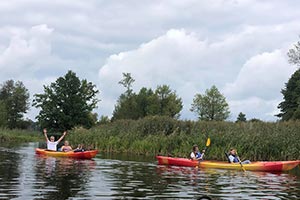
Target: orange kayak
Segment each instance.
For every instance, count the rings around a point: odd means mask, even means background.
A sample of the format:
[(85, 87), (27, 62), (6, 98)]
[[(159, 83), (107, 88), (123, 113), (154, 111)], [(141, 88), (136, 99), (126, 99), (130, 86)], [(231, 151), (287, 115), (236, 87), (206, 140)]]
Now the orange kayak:
[(95, 157), (98, 152), (98, 150), (94, 150), (79, 152), (74, 152), (72, 151), (68, 152), (52, 151), (44, 149), (36, 148), (35, 150), (36, 154), (43, 155), (51, 156), (56, 157), (67, 157), (71, 158), (86, 159), (90, 159), (94, 157)]
[[(235, 169), (242, 170), (241, 165), (238, 163), (232, 163), (217, 161), (194, 161), (189, 159), (183, 158), (178, 158), (162, 156), (156, 156), (157, 161), (158, 159), (158, 164), (163, 165), (172, 165), (181, 166), (194, 167), (209, 168), (230, 169)], [(292, 169), (296, 167), (300, 164), (300, 160), (296, 160), (294, 161), (264, 161), (252, 162), (249, 164), (243, 164), (243, 166), (245, 170), (254, 171), (261, 171), (274, 172), (287, 171)]]

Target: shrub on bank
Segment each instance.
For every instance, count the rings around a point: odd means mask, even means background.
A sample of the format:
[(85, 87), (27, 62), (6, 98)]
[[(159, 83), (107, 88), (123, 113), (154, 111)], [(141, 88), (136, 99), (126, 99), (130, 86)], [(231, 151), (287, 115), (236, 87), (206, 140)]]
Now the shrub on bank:
[(115, 152), (123, 152), (154, 155), (159, 154), (165, 155), (170, 154), (174, 156), (187, 157), (189, 154), (193, 145), (198, 144), (200, 148), (204, 148), (207, 137), (211, 137), (211, 145), (207, 151), (205, 159), (225, 160), (225, 151), (232, 147), (236, 148), (241, 159), (260, 160), (285, 160), (300, 159), (299, 149), (300, 151), (300, 133), (299, 135), (300, 122), (278, 122), (274, 123), (264, 122), (245, 122), (241, 123), (225, 122), (199, 122), (175, 120), (171, 118), (154, 116), (138, 120), (120, 120), (110, 123), (98, 126), (88, 130), (81, 128), (74, 129), (68, 136), (68, 139), (75, 145), (80, 143), (91, 144), (102, 151)]
[(17, 142), (15, 143), (24, 142), (36, 142), (41, 140), (42, 139), (42, 135), (38, 132), (32, 131), (23, 130), (15, 129), (12, 130), (8, 129), (0, 129), (0, 142), (2, 143), (6, 143)]

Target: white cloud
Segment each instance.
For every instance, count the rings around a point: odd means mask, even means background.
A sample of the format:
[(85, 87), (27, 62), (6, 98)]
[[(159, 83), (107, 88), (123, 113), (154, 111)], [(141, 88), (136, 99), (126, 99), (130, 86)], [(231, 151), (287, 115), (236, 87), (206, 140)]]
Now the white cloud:
[[(134, 87), (136, 93), (142, 87), (149, 87), (154, 88), (158, 85), (165, 84), (170, 85), (172, 90), (176, 90), (178, 95), (183, 99), (184, 107), (182, 114), (183, 118), (193, 118), (193, 114), (189, 110), (193, 98), (196, 93), (202, 93), (213, 85), (216, 85), (225, 95), (227, 99), (232, 105), (232, 118), (239, 110), (243, 110), (243, 104), (231, 103), (235, 101), (253, 103), (252, 110), (256, 107), (263, 106), (268, 109), (255, 109), (257, 114), (256, 118), (271, 119), (272, 117), (264, 113), (273, 113), (276, 108), (274, 101), (277, 103), (281, 95), (280, 91), (283, 86), (295, 69), (288, 64), (285, 54), (286, 50), (285, 44), (276, 45), (283, 49), (274, 49), (274, 42), (280, 41), (281, 32), (277, 35), (275, 34), (268, 40), (271, 29), (276, 30), (279, 28), (275, 26), (262, 29), (245, 27), (245, 29), (235, 35), (231, 35), (223, 40), (210, 43), (205, 40), (201, 40), (193, 33), (189, 33), (184, 30), (170, 30), (164, 35), (143, 44), (137, 49), (110, 56), (107, 60), (105, 65), (100, 69), (99, 74), (103, 88), (103, 93), (107, 95), (103, 99), (104, 104), (107, 96), (111, 105), (105, 104), (105, 108), (101, 109), (113, 110), (112, 106), (120, 94), (124, 91), (117, 83), (122, 77), (122, 72), (130, 72), (135, 80)], [(244, 55), (237, 58), (236, 52), (243, 52)], [(271, 54), (264, 51), (271, 48)]]
[[(133, 86), (136, 92), (143, 86), (155, 88), (159, 84), (167, 84), (183, 98), (184, 103), (183, 118), (196, 118), (189, 110), (195, 93), (202, 93), (214, 84), (225, 94), (231, 106), (233, 118), (242, 108), (245, 103), (250, 109), (253, 102), (253, 109), (260, 106), (254, 114), (257, 118), (270, 119), (265, 113), (275, 113), (277, 104), (281, 98), (280, 90), (296, 68), (288, 65), (286, 61), (285, 53), (292, 43), (296, 41), (300, 32), (300, 19), (299, 4), (294, 1), (262, 1), (250, 0), (214, 1), (182, 0), (150, 1), (92, 1), (68, 0), (41, 2), (34, 0), (20, 1), (12, 0), (8, 2), (0, 2), (0, 9), (1, 14), (0, 23), (0, 83), (8, 79), (14, 79), (23, 81), (29, 89), (31, 94), (42, 91), (42, 85), (63, 75), (70, 69), (77, 73), (80, 78), (85, 78), (97, 84), (101, 92), (98, 113), (106, 115), (110, 115), (118, 97), (124, 90), (118, 82), (122, 77), (122, 72), (131, 72), (136, 81)], [(252, 80), (250, 76), (257, 77), (256, 81)]]
[(0, 69), (2, 72), (1, 76), (10, 76), (14, 74), (18, 74), (18, 73), (22, 74), (32, 70), (36, 63), (38, 63), (46, 57), (50, 55), (51, 50), (50, 37), (53, 30), (47, 27), (47, 25), (40, 25), (33, 27), (27, 32), (13, 30), (13, 34), (10, 41), (9, 45), (0, 53)]

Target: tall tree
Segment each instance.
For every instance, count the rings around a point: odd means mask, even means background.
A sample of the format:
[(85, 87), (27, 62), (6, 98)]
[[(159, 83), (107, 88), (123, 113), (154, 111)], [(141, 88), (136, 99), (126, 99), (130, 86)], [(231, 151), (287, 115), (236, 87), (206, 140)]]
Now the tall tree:
[(132, 92), (132, 85), (135, 80), (132, 78), (131, 73), (121, 73), (123, 74), (123, 78), (120, 82), (119, 80), (119, 84), (123, 85), (126, 89), (126, 92), (127, 96), (130, 96)]
[(298, 41), (294, 46), (293, 48), (289, 49), (289, 50), (287, 54), (289, 58), (289, 63), (293, 64), (300, 65), (300, 41)]
[(158, 86), (155, 92), (156, 96), (157, 95), (159, 102), (159, 115), (172, 117), (173, 118), (179, 118), (180, 115), (179, 114), (183, 107), (181, 98), (178, 97), (175, 92), (172, 91), (169, 86), (165, 85), (161, 85), (163, 86)]
[(283, 121), (300, 119), (300, 69), (294, 72), (294, 73), (285, 85), (285, 88), (280, 91), (283, 95), (283, 99), (284, 99), (278, 106), (281, 112), (275, 116), (280, 117)]
[(135, 80), (132, 78), (130, 73), (122, 73), (123, 75), (123, 79), (117, 83), (121, 84), (120, 85), (124, 86), (126, 90), (125, 93), (121, 94), (118, 100), (117, 99), (117, 104), (116, 104), (113, 112), (112, 121), (116, 119), (136, 119), (138, 114), (136, 112), (135, 93), (133, 93), (132, 89), (132, 85)]
[(246, 122), (247, 121), (246, 116), (244, 113), (240, 112), (237, 118), (236, 122)]
[[(21, 81), (14, 82), (13, 80), (9, 80), (4, 83), (0, 89), (0, 100), (5, 106), (7, 121), (6, 123), (9, 128), (18, 128), (18, 126), (21, 122), (24, 114), (28, 111), (29, 107), (29, 94), (28, 90)], [(3, 105), (2, 106), (2, 110), (4, 110)]]
[[(275, 116), (282, 118), (280, 119), (284, 121), (300, 119), (300, 73), (299, 68), (298, 70), (294, 72), (294, 73), (285, 85), (285, 88), (280, 91), (283, 95), (283, 99), (284, 99), (278, 106), (281, 112)], [(294, 64), (300, 66), (300, 41), (298, 41), (294, 46), (293, 48), (289, 49), (288, 53), (287, 54), (289, 58), (289, 63)]]
[(204, 95), (198, 94), (196, 94), (193, 100), (192, 106), (190, 110), (193, 112), (197, 114), (199, 119), (202, 120), (211, 121), (209, 120), (221, 121), (226, 120), (229, 116), (230, 112), (229, 110), (229, 106), (224, 96), (218, 91), (217, 87), (213, 85), (208, 91), (207, 89)]
[(7, 125), (7, 112), (5, 104), (3, 100), (0, 100), (0, 127), (6, 127)]
[(50, 84), (50, 86), (44, 86), (44, 94), (34, 94), (33, 106), (41, 109), (38, 116), (36, 117), (42, 127), (47, 127), (58, 131), (67, 130), (72, 128), (76, 126), (83, 126), (89, 128), (95, 124), (95, 115), (91, 113), (93, 109), (96, 108), (99, 101), (96, 96), (99, 91), (98, 91), (93, 83), (86, 80), (80, 80), (73, 71), (68, 71), (66, 75), (58, 78), (55, 82)]
[(118, 83), (122, 85), (126, 88), (125, 93), (121, 94), (118, 100), (113, 113), (112, 121), (118, 119), (137, 119), (152, 115), (160, 115), (169, 116), (174, 118), (179, 117), (179, 113), (182, 108), (182, 103), (181, 98), (177, 97), (176, 93), (172, 91), (167, 85), (158, 86), (154, 93), (152, 89), (148, 89), (144, 87), (140, 90), (138, 94), (134, 93), (131, 88), (134, 80), (129, 73), (123, 73), (123, 79)]

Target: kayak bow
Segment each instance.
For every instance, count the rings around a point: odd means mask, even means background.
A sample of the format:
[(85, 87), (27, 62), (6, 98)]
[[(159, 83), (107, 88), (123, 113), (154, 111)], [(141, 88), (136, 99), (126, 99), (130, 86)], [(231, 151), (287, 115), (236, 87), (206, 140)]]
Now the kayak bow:
[[(182, 166), (193, 167), (198, 166), (201, 168), (209, 168), (230, 169), (236, 169), (240, 171), (241, 167), (239, 163), (232, 163), (217, 161), (203, 161), (199, 162), (184, 158), (177, 158), (162, 156), (156, 156), (157, 160), (158, 160), (158, 164), (163, 165), (171, 165)], [(253, 162), (250, 164), (242, 164), (245, 169), (245, 170), (254, 171), (265, 171), (274, 172), (287, 171), (297, 167), (300, 162), (299, 160), (295, 161), (263, 161)]]
[(67, 157), (71, 158), (86, 159), (90, 159), (94, 157), (95, 157), (98, 152), (98, 150), (85, 151), (79, 152), (70, 151), (70, 152), (51, 151), (44, 149), (36, 148), (35, 150), (36, 154), (43, 155), (51, 156), (56, 157)]

